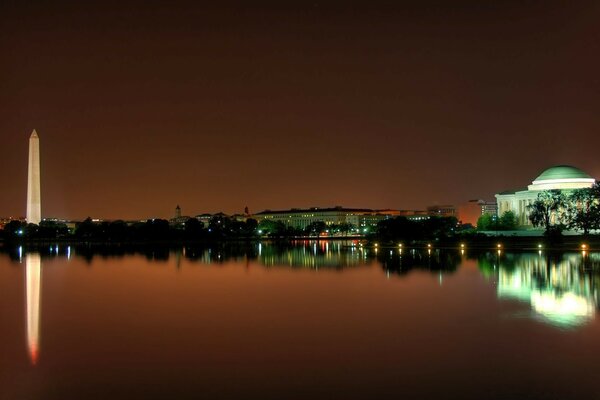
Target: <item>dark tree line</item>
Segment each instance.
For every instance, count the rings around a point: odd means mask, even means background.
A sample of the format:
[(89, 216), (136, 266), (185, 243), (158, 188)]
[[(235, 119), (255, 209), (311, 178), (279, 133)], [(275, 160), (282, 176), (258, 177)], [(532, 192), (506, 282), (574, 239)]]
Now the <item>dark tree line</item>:
[(14, 220), (6, 224), (3, 231), (0, 231), (0, 233), (5, 240), (30, 238), (31, 239), (55, 239), (67, 236), (69, 235), (69, 228), (64, 224), (51, 221), (42, 221), (39, 225), (26, 223), (21, 221)]
[(227, 239), (249, 239), (257, 236), (257, 221), (253, 219), (242, 221), (219, 215), (212, 218), (206, 228), (203, 223), (194, 218), (190, 218), (182, 223), (172, 224), (163, 219), (155, 219), (129, 224), (121, 220), (96, 222), (89, 218), (77, 224), (74, 230), (70, 232), (66, 225), (57, 223), (44, 221), (37, 225), (16, 221), (12, 221), (6, 225), (3, 234), (5, 240), (19, 240), (60, 239), (93, 242), (147, 242), (170, 241), (207, 241)]

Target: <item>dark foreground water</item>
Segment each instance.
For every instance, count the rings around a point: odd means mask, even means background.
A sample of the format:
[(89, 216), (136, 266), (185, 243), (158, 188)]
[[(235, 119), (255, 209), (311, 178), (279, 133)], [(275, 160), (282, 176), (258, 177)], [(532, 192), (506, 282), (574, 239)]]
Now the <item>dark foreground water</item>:
[(492, 399), (538, 398), (549, 399), (600, 399), (600, 325), (596, 317), (599, 303), (600, 255), (595, 253), (472, 253), (468, 250), (418, 250), (380, 249), (377, 253), (347, 244), (303, 242), (292, 248), (267, 244), (222, 248), (143, 249), (140, 253), (126, 249), (95, 250), (51, 245), (40, 253), (17, 248), (0, 253), (0, 399), (214, 399), (218, 398), (297, 399), (453, 398)]

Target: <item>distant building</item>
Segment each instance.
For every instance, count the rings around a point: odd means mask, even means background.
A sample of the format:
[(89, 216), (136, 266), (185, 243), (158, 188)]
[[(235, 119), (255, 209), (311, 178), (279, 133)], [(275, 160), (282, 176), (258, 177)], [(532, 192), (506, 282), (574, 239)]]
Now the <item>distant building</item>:
[(456, 208), (452, 205), (435, 205), (427, 207), (427, 214), (430, 216), (451, 217), (455, 217), (456, 215)]
[(557, 189), (567, 192), (577, 189), (590, 187), (595, 183), (595, 179), (581, 170), (575, 167), (567, 165), (557, 165), (549, 168), (543, 171), (527, 188), (511, 191), (502, 192), (495, 195), (498, 206), (498, 215), (502, 215), (505, 211), (511, 211), (515, 213), (518, 225), (525, 227), (530, 227), (531, 223), (528, 218), (529, 214), (527, 206), (533, 204), (537, 198), (539, 193), (544, 191)]
[(204, 227), (208, 227), (211, 219), (212, 219), (213, 215), (208, 213), (203, 213), (205, 214), (200, 214), (195, 216), (196, 219), (202, 223)]
[(398, 211), (398, 216), (406, 217), (407, 219), (415, 221), (425, 220), (430, 218), (430, 216), (426, 210), (402, 210)]
[(469, 200), (468, 202), (460, 206), (457, 211), (457, 217), (462, 224), (471, 224), (472, 226), (476, 226), (478, 220), (482, 215), (487, 214), (494, 216), (497, 215), (497, 203), (492, 201), (478, 200)]
[(175, 213), (174, 217), (169, 220), (169, 224), (172, 226), (183, 227), (187, 221), (190, 217), (188, 216), (182, 216), (181, 209), (179, 205), (177, 205), (175, 209)]
[(229, 217), (232, 219), (239, 222), (245, 222), (250, 218), (252, 218), (247, 214), (234, 214)]
[(362, 231), (369, 228), (376, 226), (380, 221), (400, 215), (399, 211), (395, 210), (379, 210), (346, 208), (339, 206), (330, 208), (320, 208), (316, 207), (305, 209), (294, 209), (277, 211), (265, 210), (252, 216), (259, 222), (266, 221), (279, 221), (287, 225), (295, 228), (304, 229), (312, 223), (321, 221), (328, 225), (350, 224)]

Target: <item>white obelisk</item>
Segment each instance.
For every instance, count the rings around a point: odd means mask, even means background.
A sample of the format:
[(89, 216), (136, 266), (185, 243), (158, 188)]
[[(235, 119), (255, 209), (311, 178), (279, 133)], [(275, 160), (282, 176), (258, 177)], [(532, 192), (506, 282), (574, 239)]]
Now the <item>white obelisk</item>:
[(41, 206), (40, 173), (40, 162), (39, 139), (38, 134), (34, 128), (29, 140), (29, 155), (28, 178), (27, 209), (26, 219), (28, 223), (39, 224), (41, 221)]

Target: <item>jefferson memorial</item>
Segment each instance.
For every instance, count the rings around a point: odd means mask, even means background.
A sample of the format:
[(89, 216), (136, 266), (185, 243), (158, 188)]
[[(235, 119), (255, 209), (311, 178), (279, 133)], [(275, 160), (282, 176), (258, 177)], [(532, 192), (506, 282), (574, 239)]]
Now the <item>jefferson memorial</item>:
[(590, 187), (595, 183), (595, 179), (581, 170), (575, 167), (567, 165), (557, 165), (549, 168), (543, 171), (526, 189), (522, 189), (515, 191), (507, 191), (499, 193), (495, 195), (498, 207), (498, 215), (500, 216), (507, 211), (512, 211), (516, 214), (518, 224), (524, 227), (531, 226), (528, 216), (527, 206), (535, 202), (539, 193), (543, 191), (558, 189), (568, 192), (575, 189), (586, 188)]

